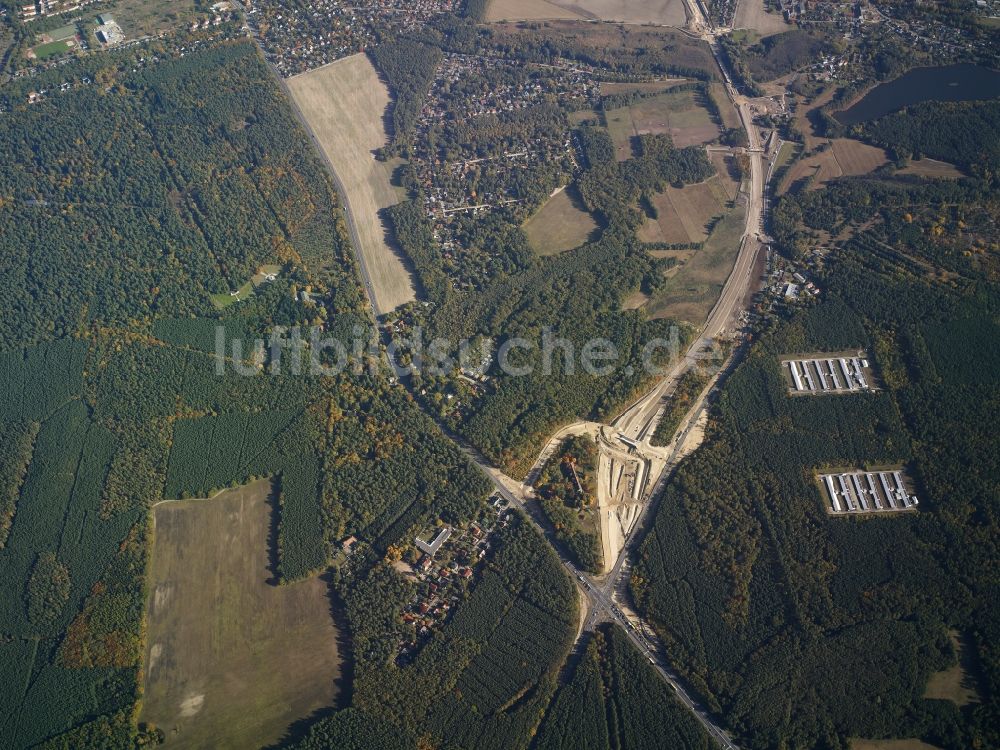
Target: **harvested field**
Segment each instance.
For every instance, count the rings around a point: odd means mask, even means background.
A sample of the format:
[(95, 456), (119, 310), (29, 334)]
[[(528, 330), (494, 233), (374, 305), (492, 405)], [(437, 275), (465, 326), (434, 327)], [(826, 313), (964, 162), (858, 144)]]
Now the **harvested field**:
[(622, 306), (623, 310), (632, 310), (640, 308), (648, 302), (649, 297), (640, 290), (636, 290), (628, 295), (623, 301)]
[(765, 10), (764, 0), (740, 0), (735, 16), (734, 28), (741, 29), (751, 29), (763, 37), (789, 30), (793, 27), (786, 23), (781, 13), (770, 13)]
[(810, 156), (798, 161), (788, 170), (778, 190), (779, 195), (785, 193), (798, 181), (815, 175), (808, 188), (814, 189), (831, 180), (844, 176), (854, 176), (866, 174), (889, 161), (883, 149), (868, 145), (852, 139), (840, 138), (830, 142), (831, 146), (821, 153)]
[(726, 209), (725, 203), (728, 199), (720, 179), (716, 176), (704, 182), (679, 189), (670, 187), (655, 196), (654, 201), (657, 211), (657, 219), (648, 218), (638, 234), (640, 241), (654, 243), (701, 243), (708, 237), (708, 225), (713, 218), (721, 215)]
[(630, 106), (606, 111), (606, 123), (615, 145), (617, 160), (623, 161), (634, 156), (634, 141), (638, 135), (668, 133), (678, 148), (711, 142), (718, 138), (719, 130), (706, 109), (698, 102), (694, 91), (680, 91), (667, 93), (639, 100)]
[(939, 750), (941, 749), (917, 739), (867, 740), (854, 738), (850, 740), (850, 746), (851, 750)]
[(640, 3), (633, 0), (552, 0), (554, 4), (573, 12), (584, 18), (623, 22), (629, 24), (648, 24), (684, 27), (686, 18), (683, 0), (646, 0)]
[(377, 312), (384, 313), (415, 299), (414, 282), (400, 254), (393, 244), (380, 211), (399, 202), (402, 197), (390, 182), (392, 165), (376, 161), (372, 152), (388, 143), (383, 120), (390, 101), (388, 91), (365, 54), (358, 54), (288, 79), (287, 84), (293, 99), (324, 154), (336, 173), (346, 194), (344, 198), (358, 235), (365, 282), (374, 298)]
[(719, 110), (722, 121), (723, 127), (727, 129), (738, 129), (742, 128), (742, 122), (736, 109), (726, 92), (725, 85), (719, 82), (714, 82), (709, 85), (709, 93)]
[(848, 138), (840, 138), (832, 140), (832, 148), (843, 175), (850, 176), (866, 174), (885, 164), (888, 160), (883, 149)]
[(735, 199), (740, 186), (741, 178), (734, 157), (720, 152), (714, 152), (710, 154), (710, 160), (715, 168), (720, 185), (723, 189), (726, 197), (729, 201)]
[(653, 319), (666, 318), (687, 322), (700, 327), (707, 318), (719, 295), (736, 259), (745, 225), (745, 208), (741, 206), (730, 211), (715, 227), (701, 249), (695, 251), (689, 260), (671, 277), (646, 307), (648, 316)]
[(487, 8), (484, 20), (486, 23), (501, 21), (565, 19), (578, 19), (587, 17), (580, 13), (543, 0), (491, 0)]
[(267, 479), (221, 493), (212, 499), (163, 502), (154, 509), (155, 539), (151, 558), (147, 623), (148, 634), (144, 668), (144, 696), (140, 721), (154, 723), (165, 732), (166, 746), (190, 748), (238, 748), (266, 746), (280, 739), (290, 724), (334, 703), (341, 665), (327, 584), (317, 578), (282, 586), (274, 585), (269, 556), (272, 530), (272, 486)]
[(691, 241), (681, 218), (678, 214), (668, 192), (656, 195), (654, 201), (657, 211), (657, 219), (648, 217), (642, 227), (638, 230), (637, 235), (640, 241), (646, 243), (662, 243), (675, 244), (686, 243)]
[(655, 81), (633, 82), (601, 82), (600, 87), (601, 95), (640, 93), (662, 93), (678, 85), (690, 82), (690, 79), (682, 78)]
[(966, 642), (961, 638), (957, 632), (951, 631), (950, 637), (958, 659), (954, 665), (944, 670), (932, 674), (927, 683), (923, 697), (929, 699), (948, 700), (960, 707), (981, 701), (973, 677), (972, 654)]
[(911, 160), (906, 167), (899, 171), (900, 174), (907, 174), (936, 179), (957, 179), (964, 176), (960, 169), (949, 163), (928, 158), (917, 160)]
[(541, 256), (553, 255), (579, 247), (594, 237), (600, 227), (590, 213), (585, 210), (574, 188), (570, 187), (555, 194), (532, 216), (525, 222), (522, 228), (532, 249)]

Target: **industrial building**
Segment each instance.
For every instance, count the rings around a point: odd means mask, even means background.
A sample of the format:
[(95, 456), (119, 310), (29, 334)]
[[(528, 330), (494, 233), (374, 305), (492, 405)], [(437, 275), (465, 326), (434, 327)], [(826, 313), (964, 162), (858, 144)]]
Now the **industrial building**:
[(125, 36), (122, 30), (112, 17), (106, 14), (102, 14), (97, 17), (99, 25), (95, 31), (95, 35), (98, 41), (105, 46), (109, 46), (121, 43), (125, 40)]
[(853, 514), (895, 511), (916, 510), (919, 502), (915, 495), (911, 495), (905, 485), (901, 469), (885, 471), (854, 471), (820, 474), (819, 477), (825, 491), (828, 502), (828, 511), (834, 514)]
[(418, 537), (414, 540), (417, 547), (428, 556), (432, 558), (452, 534), (452, 529), (447, 526), (441, 528), (434, 539), (428, 542)]
[(794, 394), (812, 394), (849, 393), (873, 390), (873, 379), (869, 362), (863, 351), (850, 356), (819, 354), (805, 358), (784, 360), (782, 364), (790, 376), (790, 392)]

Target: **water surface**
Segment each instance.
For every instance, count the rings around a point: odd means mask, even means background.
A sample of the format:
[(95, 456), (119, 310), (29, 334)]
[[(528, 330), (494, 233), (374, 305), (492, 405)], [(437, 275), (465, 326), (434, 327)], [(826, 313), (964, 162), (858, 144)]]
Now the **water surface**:
[(844, 125), (852, 125), (878, 118), (907, 106), (928, 100), (949, 101), (964, 101), (1000, 97), (1000, 72), (986, 67), (969, 64), (959, 64), (950, 66), (917, 68), (891, 81), (879, 85), (848, 109), (834, 114), (835, 118)]

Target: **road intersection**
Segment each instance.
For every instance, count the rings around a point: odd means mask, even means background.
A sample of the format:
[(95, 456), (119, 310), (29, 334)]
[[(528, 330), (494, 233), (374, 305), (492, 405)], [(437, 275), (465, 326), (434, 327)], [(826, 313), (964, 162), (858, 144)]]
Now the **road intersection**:
[[(698, 396), (667, 448), (652, 446), (649, 441), (664, 410), (664, 402), (675, 389), (679, 378), (688, 368), (703, 365), (706, 351), (712, 350), (715, 340), (732, 332), (733, 323), (754, 283), (753, 269), (762, 241), (766, 181), (765, 158), (748, 100), (737, 92), (718, 48), (716, 36), (725, 30), (711, 28), (697, 0), (687, 0), (689, 29), (709, 44), (725, 79), (727, 93), (737, 109), (747, 137), (747, 152), (750, 167), (746, 222), (734, 266), (695, 343), (646, 395), (640, 398), (608, 426), (592, 422), (578, 422), (558, 431), (544, 448), (524, 483), (515, 481), (479, 457), (474, 457), (492, 480), (499, 494), (522, 511), (552, 545), (586, 598), (587, 604), (583, 632), (591, 631), (600, 621), (615, 621), (676, 693), (678, 700), (692, 712), (715, 741), (726, 750), (736, 750), (736, 744), (705, 708), (688, 693), (677, 674), (662, 660), (663, 646), (650, 628), (626, 605), (632, 554), (652, 523), (655, 501), (677, 463), (684, 457), (688, 439), (707, 409), (707, 400), (724, 369), (721, 365)], [(601, 577), (586, 576), (566, 557), (539, 508), (530, 485), (563, 439), (573, 434), (595, 435), (604, 460), (621, 462), (627, 458), (644, 462), (646, 469), (641, 508), (626, 533), (611, 568)]]
[[(517, 481), (490, 464), (482, 454), (455, 436), (451, 436), (492, 481), (497, 493), (510, 504), (518, 507), (551, 545), (587, 600), (583, 631), (591, 631), (600, 621), (615, 621), (676, 694), (678, 700), (693, 713), (708, 733), (725, 750), (737, 750), (735, 743), (701, 703), (694, 699), (664, 659), (664, 648), (650, 627), (625, 605), (632, 554), (652, 522), (655, 501), (673, 469), (684, 456), (689, 437), (706, 410), (707, 398), (717, 382), (718, 374), (710, 380), (692, 406), (670, 444), (664, 448), (651, 445), (650, 439), (663, 410), (664, 403), (687, 368), (701, 365), (714, 341), (728, 332), (753, 281), (751, 276), (762, 230), (765, 181), (763, 153), (748, 101), (737, 92), (717, 47), (716, 36), (726, 29), (712, 29), (698, 0), (685, 0), (688, 13), (688, 33), (709, 43), (725, 79), (728, 94), (738, 110), (748, 141), (750, 176), (746, 224), (735, 264), (697, 340), (649, 392), (625, 410), (611, 425), (582, 422), (564, 428), (551, 439), (524, 483)], [(583, 574), (565, 554), (540, 510), (530, 486), (544, 462), (567, 435), (589, 433), (597, 436), (603, 459), (612, 462), (635, 461), (644, 466), (638, 497), (640, 507), (624, 533), (622, 543), (609, 570), (597, 579)], [(357, 253), (359, 268), (375, 319), (381, 314), (361, 253)], [(341, 188), (349, 231), (355, 248), (360, 248), (353, 213), (345, 192)], [(316, 148), (338, 187), (342, 188), (339, 177), (317, 142)], [(303, 127), (315, 141), (314, 135), (289, 94), (290, 105)], [(288, 93), (284, 80), (277, 70), (270, 66), (279, 85)]]

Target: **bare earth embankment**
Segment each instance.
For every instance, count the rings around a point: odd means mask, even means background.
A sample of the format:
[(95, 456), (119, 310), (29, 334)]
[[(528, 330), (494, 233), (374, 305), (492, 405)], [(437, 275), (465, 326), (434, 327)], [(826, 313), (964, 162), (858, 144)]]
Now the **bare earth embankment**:
[(390, 103), (389, 93), (366, 55), (358, 54), (288, 79), (287, 86), (298, 108), (340, 180), (357, 233), (364, 267), (378, 311), (384, 313), (415, 299), (414, 282), (398, 252), (391, 244), (387, 229), (379, 214), (381, 210), (399, 202), (402, 197), (391, 184), (391, 166), (375, 160), (373, 152), (389, 142), (384, 126), (384, 116)]
[(265, 480), (221, 493), (209, 500), (166, 501), (155, 508), (155, 536), (150, 571), (144, 689), (140, 721), (156, 724), (165, 734), (165, 745), (172, 748), (241, 748), (265, 746), (280, 739), (290, 724), (334, 703), (341, 666), (327, 585), (317, 578), (276, 586), (269, 565), (269, 536), (271, 528), (271, 483)]

